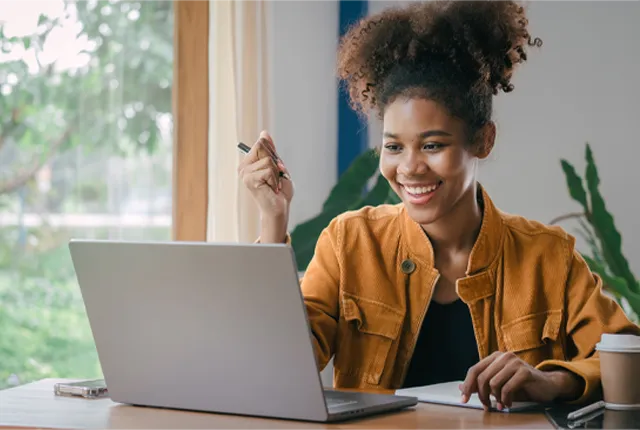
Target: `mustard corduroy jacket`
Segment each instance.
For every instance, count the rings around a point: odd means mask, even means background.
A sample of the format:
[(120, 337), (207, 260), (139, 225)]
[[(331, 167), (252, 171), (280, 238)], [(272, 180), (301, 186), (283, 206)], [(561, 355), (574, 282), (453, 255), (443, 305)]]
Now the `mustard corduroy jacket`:
[[(312, 331), (317, 360), (321, 370), (334, 356), (334, 387), (394, 390), (401, 387), (439, 274), (434, 265), (433, 249), (425, 233), (400, 204), (365, 208), (337, 216), (322, 233), (317, 243), (315, 254), (304, 275), (301, 286)], [(552, 227), (498, 211), (483, 188), (484, 215), (479, 235), (470, 255), (466, 276), (456, 282), (457, 293), (470, 310), (480, 359), (496, 351), (511, 351), (526, 362), (543, 370), (562, 368), (570, 370), (584, 379), (586, 389), (578, 401), (584, 400), (600, 388), (599, 360), (595, 347), (602, 333), (640, 333), (640, 328), (629, 321), (620, 307), (602, 292), (602, 280), (592, 272), (574, 247), (575, 239), (559, 227)]]

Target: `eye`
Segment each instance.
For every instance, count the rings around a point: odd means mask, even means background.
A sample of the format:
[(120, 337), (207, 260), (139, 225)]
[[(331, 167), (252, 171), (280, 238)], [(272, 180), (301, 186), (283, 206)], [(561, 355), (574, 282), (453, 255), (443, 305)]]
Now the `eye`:
[(429, 152), (435, 152), (445, 147), (446, 145), (441, 143), (435, 142), (428, 142), (423, 145), (423, 149)]
[(389, 151), (390, 152), (398, 152), (400, 149), (401, 148), (399, 144), (395, 143), (386, 143), (384, 146), (385, 150)]

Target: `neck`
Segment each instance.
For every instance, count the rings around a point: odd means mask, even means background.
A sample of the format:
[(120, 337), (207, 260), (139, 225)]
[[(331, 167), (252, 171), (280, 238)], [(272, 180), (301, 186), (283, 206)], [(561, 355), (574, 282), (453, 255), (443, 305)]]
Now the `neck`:
[(438, 221), (422, 226), (430, 241), (436, 253), (443, 250), (452, 251), (465, 251), (470, 252), (474, 245), (478, 236), (482, 223), (483, 213), (477, 198), (478, 187), (475, 183), (460, 199), (445, 217), (441, 217)]

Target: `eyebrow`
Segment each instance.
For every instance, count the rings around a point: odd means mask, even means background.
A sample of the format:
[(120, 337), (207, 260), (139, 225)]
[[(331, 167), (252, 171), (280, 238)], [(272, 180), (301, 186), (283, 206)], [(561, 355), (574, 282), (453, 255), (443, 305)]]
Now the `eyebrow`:
[[(424, 139), (435, 136), (451, 136), (453, 135), (443, 130), (429, 130), (418, 134), (418, 138)], [(383, 137), (395, 139), (397, 139), (400, 137), (396, 134), (388, 132), (384, 132)]]

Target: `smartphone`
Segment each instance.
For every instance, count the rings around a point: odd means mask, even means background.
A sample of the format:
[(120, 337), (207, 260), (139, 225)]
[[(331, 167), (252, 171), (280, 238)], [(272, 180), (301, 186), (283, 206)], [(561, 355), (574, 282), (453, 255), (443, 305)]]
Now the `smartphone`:
[(71, 383), (56, 383), (54, 386), (54, 394), (60, 396), (74, 396), (88, 398), (99, 398), (108, 396), (108, 391), (104, 379), (91, 380), (79, 381)]

